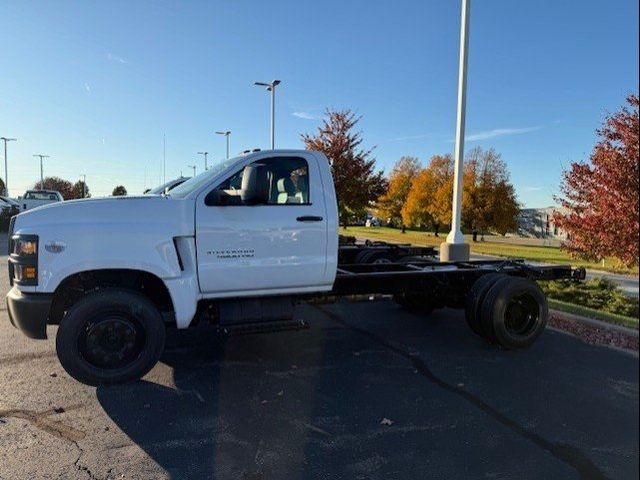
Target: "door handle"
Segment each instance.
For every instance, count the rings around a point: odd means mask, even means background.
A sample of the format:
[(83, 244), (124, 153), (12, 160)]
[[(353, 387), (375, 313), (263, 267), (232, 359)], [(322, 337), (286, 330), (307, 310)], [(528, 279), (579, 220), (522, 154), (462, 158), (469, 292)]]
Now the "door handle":
[(301, 216), (296, 218), (296, 220), (300, 222), (315, 222), (322, 221), (323, 219), (323, 217), (319, 216)]

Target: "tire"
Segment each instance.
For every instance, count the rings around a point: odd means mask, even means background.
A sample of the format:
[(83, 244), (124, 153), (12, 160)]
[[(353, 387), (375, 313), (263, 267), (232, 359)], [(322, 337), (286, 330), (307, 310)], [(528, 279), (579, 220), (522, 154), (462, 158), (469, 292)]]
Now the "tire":
[(355, 264), (360, 264), (367, 263), (367, 262), (363, 260), (368, 256), (371, 251), (370, 249), (364, 249), (356, 254), (354, 261)]
[(494, 283), (505, 277), (503, 274), (495, 273), (488, 273), (476, 280), (467, 296), (465, 304), (465, 318), (469, 326), (473, 332), (482, 337), (487, 338), (481, 322), (481, 307), (487, 293)]
[(387, 264), (393, 262), (391, 255), (387, 252), (383, 251), (377, 251), (373, 250), (368, 253), (364, 258), (362, 263), (375, 264), (379, 264), (383, 263)]
[(538, 285), (534, 281), (522, 278), (505, 277), (492, 285), (483, 302), (481, 319), (483, 327), (490, 332), (491, 340), (506, 349), (522, 349), (531, 345), (545, 329), (548, 319), (548, 305), (546, 297)]
[(56, 338), (56, 349), (59, 360), (66, 372), (75, 379), (85, 384), (92, 386), (123, 383), (139, 379), (149, 372), (158, 361), (163, 351), (166, 337), (165, 327), (160, 313), (156, 306), (145, 296), (136, 292), (118, 289), (105, 289), (85, 296), (72, 306), (61, 321)]
[(388, 263), (392, 263), (392, 257), (388, 252), (375, 249), (365, 249), (357, 254), (355, 258), (355, 263), (360, 264)]

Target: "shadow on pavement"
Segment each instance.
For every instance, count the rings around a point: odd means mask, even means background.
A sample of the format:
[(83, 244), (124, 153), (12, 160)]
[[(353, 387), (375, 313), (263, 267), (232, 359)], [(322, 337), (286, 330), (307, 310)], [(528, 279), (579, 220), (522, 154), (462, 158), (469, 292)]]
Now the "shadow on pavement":
[[(210, 328), (171, 332), (162, 362), (145, 381), (122, 387), (97, 388), (97, 397), (108, 416), (173, 478), (239, 478), (243, 479), (300, 478), (473, 478), (490, 475), (506, 478), (606, 478), (587, 454), (602, 446), (602, 442), (625, 423), (628, 431), (620, 433), (619, 452), (598, 457), (609, 468), (625, 474), (637, 470), (637, 428), (627, 425), (637, 402), (637, 377), (625, 399), (602, 396), (584, 402), (584, 412), (570, 395), (598, 387), (598, 374), (611, 375), (607, 368), (569, 379), (570, 370), (550, 371), (549, 364), (593, 348), (559, 334), (542, 336), (539, 348), (513, 355), (489, 348), (468, 332), (458, 315), (443, 314), (443, 320), (427, 327), (421, 318), (402, 312), (389, 301), (375, 304), (340, 304), (329, 307), (303, 307), (302, 315), (313, 327), (307, 331), (223, 337)], [(620, 413), (598, 412), (611, 401), (619, 401)], [(610, 369), (617, 369), (628, 360), (616, 359)], [(629, 461), (627, 450), (635, 450), (636, 460)], [(603, 419), (611, 423), (606, 429), (598, 426)], [(634, 378), (632, 368), (624, 376)]]

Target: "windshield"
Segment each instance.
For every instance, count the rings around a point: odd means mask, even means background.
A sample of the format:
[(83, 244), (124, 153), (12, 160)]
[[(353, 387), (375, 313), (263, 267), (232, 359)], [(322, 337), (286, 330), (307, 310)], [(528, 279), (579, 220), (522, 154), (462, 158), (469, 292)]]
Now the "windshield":
[(58, 200), (58, 195), (56, 192), (38, 191), (30, 191), (25, 194), (25, 199), (42, 200)]
[(184, 178), (175, 179), (168, 182), (162, 185), (156, 187), (145, 193), (147, 194), (161, 194), (165, 192), (165, 190), (171, 191), (189, 179), (188, 177), (182, 177)]
[(204, 172), (194, 177), (183, 183), (171, 191), (168, 195), (173, 198), (184, 198), (189, 194), (210, 182), (214, 177), (234, 164), (241, 161), (243, 157), (235, 157), (233, 158), (224, 160), (224, 161), (213, 166)]

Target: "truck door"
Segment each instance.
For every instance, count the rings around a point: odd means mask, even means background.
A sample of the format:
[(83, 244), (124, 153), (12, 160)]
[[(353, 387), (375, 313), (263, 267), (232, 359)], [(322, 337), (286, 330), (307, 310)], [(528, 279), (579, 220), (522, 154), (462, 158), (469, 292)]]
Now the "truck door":
[(262, 158), (252, 163), (264, 166), (265, 176), (266, 199), (262, 204), (248, 205), (243, 203), (241, 193), (243, 169), (230, 176), (196, 202), (196, 238), (199, 280), (201, 291), (206, 294), (228, 296), (238, 293), (275, 293), (289, 289), (297, 291), (321, 290), (324, 283), (327, 252), (327, 217), (320, 174), (316, 158), (312, 155), (307, 156), (278, 154), (277, 156)]

